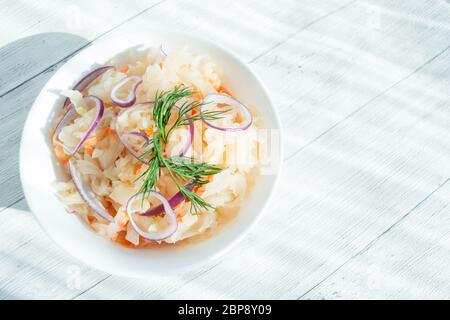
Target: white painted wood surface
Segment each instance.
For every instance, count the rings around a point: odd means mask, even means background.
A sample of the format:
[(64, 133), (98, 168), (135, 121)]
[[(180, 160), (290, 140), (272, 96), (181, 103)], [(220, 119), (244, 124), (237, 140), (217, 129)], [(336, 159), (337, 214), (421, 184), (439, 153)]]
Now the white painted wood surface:
[[(285, 298), (292, 299), (399, 298), (450, 299), (450, 293), (450, 106), (450, 2), (443, 0), (390, 1), (386, 0), (328, 1), (299, 0), (193, 1), (77, 1), (76, 5), (61, 1), (29, 1), (0, 1), (0, 189), (0, 298), (98, 299), (119, 298)], [(240, 244), (220, 261), (185, 274), (164, 277), (152, 276), (147, 280), (132, 280), (109, 275), (80, 264), (54, 245), (39, 227), (28, 210), (20, 186), (18, 168), (18, 152), (21, 130), (28, 110), (41, 88), (62, 63), (79, 50), (107, 34), (138, 28), (143, 24), (198, 33), (232, 49), (252, 66), (269, 88), (283, 120), (286, 154), (282, 182), (264, 218)]]

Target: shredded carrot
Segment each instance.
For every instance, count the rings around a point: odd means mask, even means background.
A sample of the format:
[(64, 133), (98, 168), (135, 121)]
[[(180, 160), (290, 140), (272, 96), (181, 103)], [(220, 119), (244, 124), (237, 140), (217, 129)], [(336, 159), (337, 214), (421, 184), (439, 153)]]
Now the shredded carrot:
[(119, 219), (118, 223), (121, 228), (125, 228), (127, 224), (129, 221), (129, 217), (127, 213), (124, 214), (126, 215), (124, 215)]
[(134, 186), (132, 182), (132, 181), (125, 179), (121, 181), (128, 186), (133, 187)]
[(142, 164), (141, 162), (137, 162), (134, 167), (134, 174), (135, 174), (141, 169), (142, 165)]
[(99, 136), (98, 140), (101, 140), (108, 136), (114, 136), (116, 133), (114, 129), (108, 127), (104, 129)]
[(57, 158), (60, 162), (61, 164), (65, 164), (67, 163), (69, 159), (68, 155), (66, 155), (62, 147), (58, 145), (56, 145), (55, 148), (55, 153)]
[(147, 136), (150, 137), (153, 135), (153, 129), (151, 128), (147, 128), (144, 130)]
[(52, 128), (49, 136), (50, 140), (53, 140), (54, 132), (55, 132), (55, 128), (53, 128), (53, 130)]
[(129, 71), (129, 67), (127, 66), (125, 66), (119, 69), (119, 71), (123, 73), (127, 73)]
[(192, 115), (195, 115), (199, 113), (200, 112), (196, 109), (193, 109), (192, 111)]

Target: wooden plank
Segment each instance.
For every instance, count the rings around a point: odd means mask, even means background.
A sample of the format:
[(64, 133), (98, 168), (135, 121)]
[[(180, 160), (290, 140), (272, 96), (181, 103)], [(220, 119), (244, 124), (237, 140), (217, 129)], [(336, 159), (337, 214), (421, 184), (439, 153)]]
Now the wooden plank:
[(321, 283), (301, 298), (304, 299), (438, 299), (450, 299), (450, 272), (448, 265), (450, 258), (449, 246), (450, 242), (450, 228), (448, 211), (449, 203), (450, 184), (447, 182), (406, 216), (360, 252)]
[(90, 41), (104, 34), (161, 2), (161, 0), (153, 0), (147, 1), (135, 0), (124, 2), (116, 2), (112, 5), (101, 1), (79, 1), (75, 4), (69, 5), (65, 2), (56, 2), (48, 0), (40, 1), (9, 1), (2, 6), (2, 24), (0, 24), (0, 95), (4, 94), (47, 68), (56, 62), (62, 60), (70, 54), (88, 45)]

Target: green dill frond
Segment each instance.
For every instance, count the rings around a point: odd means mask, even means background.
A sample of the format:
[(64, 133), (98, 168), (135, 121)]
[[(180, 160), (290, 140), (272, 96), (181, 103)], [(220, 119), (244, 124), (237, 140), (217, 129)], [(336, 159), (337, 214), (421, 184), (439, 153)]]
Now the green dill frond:
[[(202, 102), (188, 100), (195, 93), (190, 87), (180, 86), (176, 86), (172, 91), (156, 93), (155, 101), (152, 114), (155, 125), (157, 129), (151, 140), (152, 146), (140, 157), (140, 161), (149, 163), (145, 172), (135, 180), (144, 180), (139, 190), (144, 193), (144, 196), (154, 189), (162, 168), (166, 168), (169, 174), (179, 190), (184, 195), (185, 199), (190, 201), (190, 209), (191, 213), (196, 214), (203, 210), (209, 210), (215, 208), (205, 201), (193, 191), (189, 190), (183, 183), (198, 186), (209, 183), (207, 177), (212, 176), (225, 169), (219, 166), (207, 163), (196, 163), (192, 158), (184, 157), (175, 157), (167, 158), (164, 154), (163, 147), (172, 131), (181, 126), (186, 126), (193, 122), (204, 119), (209, 120), (213, 120), (220, 119), (222, 115), (230, 110), (208, 111), (201, 112)], [(199, 111), (194, 116), (191, 112), (197, 109)]]

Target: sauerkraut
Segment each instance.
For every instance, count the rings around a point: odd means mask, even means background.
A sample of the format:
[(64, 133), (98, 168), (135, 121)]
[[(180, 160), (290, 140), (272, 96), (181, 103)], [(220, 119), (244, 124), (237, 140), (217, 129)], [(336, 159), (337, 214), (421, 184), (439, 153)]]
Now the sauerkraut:
[[(60, 93), (69, 99), (80, 115), (77, 119), (63, 128), (57, 137), (61, 143), (71, 148), (75, 147), (94, 119), (96, 110), (87, 108), (83, 101), (82, 96), (93, 95), (103, 100), (105, 109), (101, 122), (83, 144), (81, 148), (72, 157), (84, 181), (113, 217), (113, 221), (109, 222), (96, 215), (80, 196), (72, 180), (60, 181), (55, 184), (57, 194), (66, 207), (78, 216), (98, 234), (111, 240), (130, 247), (144, 247), (153, 242), (140, 237), (131, 226), (126, 209), (128, 200), (138, 192), (142, 181), (136, 179), (146, 171), (146, 165), (138, 161), (123, 145), (118, 137), (116, 130), (142, 132), (150, 136), (156, 129), (152, 118), (151, 107), (139, 104), (154, 101), (156, 93), (173, 90), (178, 84), (194, 88), (197, 93), (195, 98), (200, 100), (207, 95), (213, 93), (223, 93), (233, 95), (223, 86), (221, 72), (216, 63), (205, 55), (194, 54), (186, 49), (165, 54), (159, 47), (142, 50), (131, 50), (127, 53), (112, 59), (108, 64), (116, 67), (105, 72), (81, 92), (74, 90), (66, 90)], [(258, 164), (258, 118), (252, 107), (253, 122), (249, 128), (244, 131), (231, 132), (221, 131), (207, 126), (201, 121), (194, 122), (194, 141), (186, 156), (206, 162), (221, 165), (226, 169), (211, 177), (209, 183), (195, 189), (196, 193), (216, 208), (192, 214), (188, 201), (184, 201), (174, 208), (178, 222), (178, 227), (175, 233), (159, 242), (173, 244), (187, 239), (211, 234), (237, 214), (248, 196), (259, 173)], [(120, 108), (111, 101), (110, 94), (115, 84), (128, 76), (141, 76), (143, 81), (136, 93), (137, 100), (135, 105), (126, 109)], [(168, 199), (177, 192), (177, 188), (164, 169), (156, 184), (156, 190)], [(166, 151), (174, 154), (179, 153), (185, 143), (186, 133), (183, 128), (178, 128), (171, 135), (166, 147)], [(233, 114), (228, 114), (216, 121), (223, 126), (233, 126), (236, 118)], [(55, 146), (57, 159), (65, 166), (69, 157), (62, 148)], [(144, 221), (147, 217), (138, 217)]]

